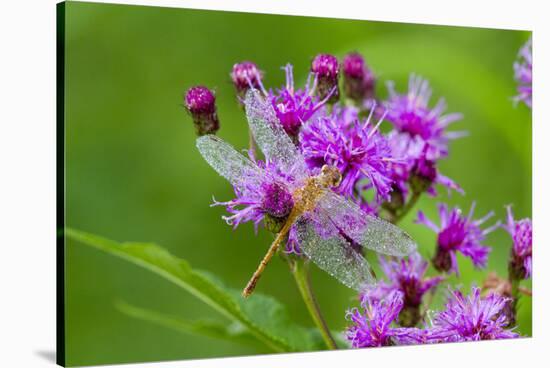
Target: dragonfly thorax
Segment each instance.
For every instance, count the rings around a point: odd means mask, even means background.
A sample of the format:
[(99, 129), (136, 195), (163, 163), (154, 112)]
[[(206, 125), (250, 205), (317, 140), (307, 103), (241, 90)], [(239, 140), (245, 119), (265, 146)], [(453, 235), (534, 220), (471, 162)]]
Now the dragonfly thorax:
[(319, 175), (310, 177), (306, 180), (304, 185), (293, 193), (295, 213), (302, 213), (310, 211), (314, 209), (319, 199), (328, 188), (334, 187), (339, 185), (342, 177), (340, 172), (335, 166), (324, 165)]
[(340, 183), (342, 179), (342, 175), (337, 167), (330, 165), (324, 165), (321, 169), (321, 173), (318, 177), (321, 185), (325, 187), (337, 187)]

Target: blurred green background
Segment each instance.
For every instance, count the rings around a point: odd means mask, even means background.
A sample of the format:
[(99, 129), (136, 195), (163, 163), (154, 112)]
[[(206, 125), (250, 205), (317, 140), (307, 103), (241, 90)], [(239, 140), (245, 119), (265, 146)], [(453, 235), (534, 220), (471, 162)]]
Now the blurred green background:
[[(68, 226), (122, 241), (151, 241), (190, 261), (193, 266), (214, 272), (231, 287), (242, 288), (270, 243), (270, 235), (262, 231), (256, 236), (248, 223), (233, 232), (220, 218), (223, 208), (209, 208), (213, 194), (221, 201), (232, 197), (232, 188), (207, 165), (195, 149), (193, 125), (182, 107), (183, 91), (198, 83), (215, 88), (221, 125), (219, 135), (240, 149), (247, 145), (246, 121), (236, 102), (229, 74), (233, 63), (253, 59), (265, 72), (265, 86), (281, 86), (285, 74), (279, 68), (287, 62), (294, 64), (298, 85), (305, 81), (310, 61), (320, 51), (342, 56), (352, 50), (361, 51), (379, 78), (378, 93), (385, 97), (385, 80), (396, 80), (398, 90), (404, 91), (410, 71), (430, 79), (435, 97), (446, 96), (450, 112), (462, 112), (465, 118), (450, 130), (468, 130), (469, 137), (452, 142), (450, 158), (441, 163), (441, 171), (460, 183), (468, 195), (442, 196), (438, 199), (466, 208), (476, 199), (478, 217), (492, 209), (503, 220), (505, 204), (513, 204), (517, 216), (531, 216), (531, 111), (522, 104), (514, 108), (511, 98), (515, 93), (512, 66), (519, 48), (528, 38), (529, 32), (221, 12), (164, 8), (68, 2), (66, 10), (66, 211)], [(113, 302), (117, 300), (187, 318), (222, 318), (195, 298), (157, 276), (124, 261), (68, 240), (66, 250), (67, 290), (67, 364), (82, 365), (256, 354), (260, 351), (231, 343), (178, 333), (159, 326), (132, 319), (114, 309)], [(308, 326), (313, 326), (284, 262), (274, 260), (259, 285), (259, 291), (273, 295), (289, 307), (294, 320)], [(315, 268), (312, 279), (322, 308), (332, 329), (343, 330), (345, 309), (354, 303), (354, 293)], [(493, 247), (488, 268), (506, 276), (506, 259), (512, 242), (501, 229), (488, 237), (487, 244)], [(429, 258), (434, 250), (435, 233), (412, 223), (413, 213), (401, 225), (419, 242), (421, 254)], [(476, 271), (463, 257), (460, 261), (462, 278), (449, 280), (468, 289), (472, 282), (480, 285), (488, 270)], [(520, 300), (519, 332), (531, 335), (531, 299)], [(423, 198), (418, 206), (434, 219), (436, 199)], [(434, 306), (442, 305), (442, 289)]]

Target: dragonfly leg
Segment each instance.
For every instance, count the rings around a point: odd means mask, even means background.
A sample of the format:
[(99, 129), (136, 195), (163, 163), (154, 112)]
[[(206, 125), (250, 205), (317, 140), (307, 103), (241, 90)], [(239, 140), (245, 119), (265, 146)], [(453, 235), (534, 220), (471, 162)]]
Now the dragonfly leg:
[(290, 225), (287, 220), (287, 223), (279, 233), (271, 245), (263, 259), (261, 261), (258, 267), (242, 292), (242, 296), (246, 298), (251, 295), (255, 288), (258, 281), (266, 267), (269, 262), (278, 249), (288, 232)]

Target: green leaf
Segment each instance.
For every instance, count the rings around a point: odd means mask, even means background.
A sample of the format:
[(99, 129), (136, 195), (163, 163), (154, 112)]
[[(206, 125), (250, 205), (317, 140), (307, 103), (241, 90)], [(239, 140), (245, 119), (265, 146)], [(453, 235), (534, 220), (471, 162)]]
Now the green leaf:
[(191, 321), (185, 320), (181, 318), (138, 307), (120, 301), (115, 303), (116, 307), (123, 313), (131, 317), (163, 326), (183, 333), (200, 335), (223, 340), (227, 340), (249, 346), (259, 347), (261, 343), (245, 326), (238, 322), (232, 322), (229, 324), (224, 324), (220, 322), (207, 320)]
[(149, 243), (120, 243), (95, 235), (72, 229), (66, 229), (66, 234), (69, 238), (99, 249), (122, 258), (151, 271), (178, 285), (234, 322), (238, 322), (248, 329), (251, 334), (275, 351), (283, 352), (320, 350), (325, 348), (309, 329), (297, 325), (292, 322), (285, 308), (274, 298), (259, 293), (255, 293), (247, 299), (242, 298), (239, 291), (225, 287), (221, 282), (206, 272), (193, 269), (187, 261), (176, 257), (157, 245)]
[[(189, 321), (184, 319), (131, 305), (123, 301), (118, 301), (114, 304), (121, 312), (131, 317), (169, 328), (182, 333), (200, 335), (223, 340), (226, 340), (244, 345), (256, 347), (260, 347), (260, 342), (248, 329), (238, 322), (233, 322), (227, 325), (217, 321), (204, 320), (196, 321)], [(310, 328), (308, 332), (312, 341), (320, 349), (325, 345), (319, 330), (315, 328)], [(349, 346), (342, 333), (335, 331), (331, 331), (339, 348), (344, 349), (348, 348)]]

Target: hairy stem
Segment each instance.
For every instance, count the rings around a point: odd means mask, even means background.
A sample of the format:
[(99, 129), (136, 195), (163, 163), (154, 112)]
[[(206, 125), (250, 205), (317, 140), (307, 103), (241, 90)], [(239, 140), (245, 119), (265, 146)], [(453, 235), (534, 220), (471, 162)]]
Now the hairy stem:
[(510, 301), (511, 305), (511, 314), (509, 318), (510, 322), (510, 327), (512, 327), (516, 325), (517, 317), (517, 303), (519, 298), (520, 290), (519, 284), (519, 280), (511, 276), (511, 273), (509, 276), (509, 281), (511, 285), (511, 292), (512, 300)]
[(391, 223), (396, 224), (406, 216), (415, 205), (419, 199), (421, 195), (421, 193), (415, 192), (414, 191), (411, 197), (407, 203), (401, 208), (397, 214), (393, 217)]
[(292, 261), (291, 262), (291, 266), (292, 272), (301, 295), (314, 322), (320, 331), (323, 339), (327, 346), (331, 350), (336, 350), (337, 346), (324, 319), (312, 289), (310, 281), (308, 263), (302, 259), (297, 259)]

